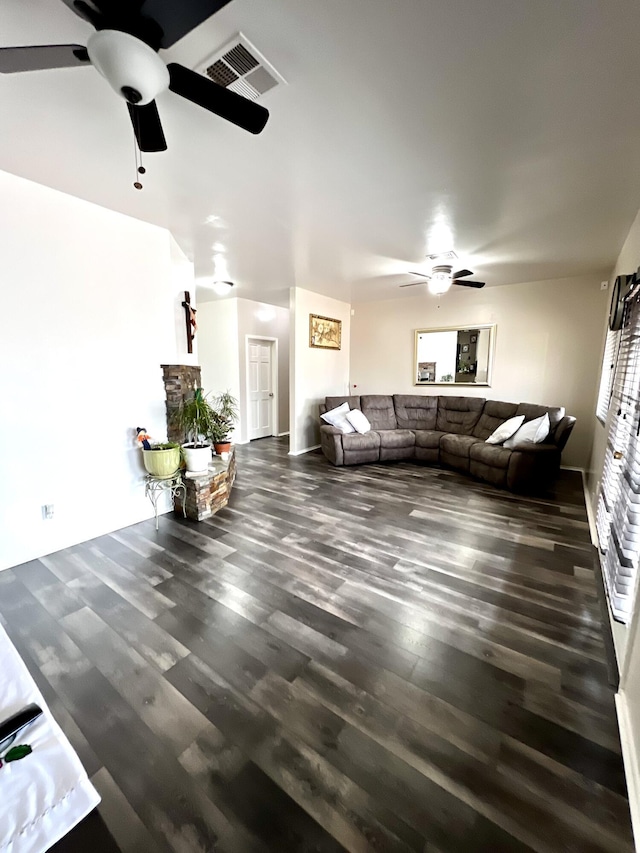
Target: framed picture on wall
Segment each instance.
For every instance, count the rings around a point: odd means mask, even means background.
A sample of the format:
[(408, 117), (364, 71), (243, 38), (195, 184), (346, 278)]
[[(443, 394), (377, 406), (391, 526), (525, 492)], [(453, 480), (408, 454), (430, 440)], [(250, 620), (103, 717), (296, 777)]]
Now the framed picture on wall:
[(341, 350), (341, 331), (342, 321), (313, 314), (309, 314), (309, 346), (313, 348), (321, 348), (337, 350)]

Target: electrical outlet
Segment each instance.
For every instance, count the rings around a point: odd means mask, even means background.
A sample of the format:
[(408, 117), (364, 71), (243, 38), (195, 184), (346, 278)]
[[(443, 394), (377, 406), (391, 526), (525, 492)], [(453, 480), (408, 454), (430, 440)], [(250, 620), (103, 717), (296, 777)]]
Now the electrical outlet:
[(54, 504), (47, 504), (42, 506), (42, 514), (43, 520), (49, 520), (53, 518), (54, 514)]
[(600, 287), (601, 290), (603, 291), (608, 289), (608, 281), (602, 281)]

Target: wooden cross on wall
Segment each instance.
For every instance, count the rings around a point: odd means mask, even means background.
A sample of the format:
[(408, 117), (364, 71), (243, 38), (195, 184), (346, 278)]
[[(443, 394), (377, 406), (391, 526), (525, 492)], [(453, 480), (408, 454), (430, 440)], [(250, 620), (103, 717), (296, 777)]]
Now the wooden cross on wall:
[(193, 352), (193, 341), (197, 330), (196, 315), (196, 310), (191, 306), (190, 299), (190, 293), (185, 290), (182, 305), (185, 310), (185, 316), (188, 354)]

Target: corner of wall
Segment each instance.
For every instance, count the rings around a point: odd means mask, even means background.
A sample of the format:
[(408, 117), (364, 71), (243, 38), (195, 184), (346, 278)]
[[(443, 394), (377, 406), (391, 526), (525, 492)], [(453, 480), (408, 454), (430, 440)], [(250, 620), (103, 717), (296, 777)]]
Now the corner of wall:
[[(318, 404), (329, 394), (349, 394), (349, 381), (351, 304), (301, 288), (294, 288), (291, 293), (292, 349), (290, 362), (292, 395), (290, 417), (290, 453), (296, 455), (319, 446), (320, 436), (319, 429)], [(309, 341), (309, 314), (316, 314), (338, 320), (342, 322), (342, 341), (340, 350), (311, 348)]]

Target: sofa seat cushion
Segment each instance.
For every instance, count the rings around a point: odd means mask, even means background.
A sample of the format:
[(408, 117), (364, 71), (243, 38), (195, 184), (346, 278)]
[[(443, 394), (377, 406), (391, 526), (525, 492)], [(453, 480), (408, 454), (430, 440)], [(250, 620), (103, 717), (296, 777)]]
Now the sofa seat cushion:
[(343, 451), (357, 451), (379, 449), (380, 445), (380, 437), (377, 432), (371, 431), (365, 434), (354, 433), (342, 436)]
[(438, 401), (438, 397), (434, 395), (430, 396), (422, 395), (401, 395), (395, 394), (393, 398), (394, 405), (398, 428), (403, 429), (435, 430)]
[(473, 436), (467, 435), (445, 434), (441, 439), (440, 444), (441, 450), (452, 455), (461, 457), (465, 459), (469, 459), (470, 451), (471, 447), (477, 444), (485, 445), (483, 441)]
[(469, 451), (470, 459), (494, 468), (507, 469), (512, 451), (498, 445), (489, 445), (481, 441), (471, 446)]
[(446, 434), (436, 430), (429, 430), (417, 429), (414, 430), (416, 447), (439, 450), (441, 438)]
[(359, 407), (370, 422), (372, 430), (393, 430), (397, 428), (397, 424), (392, 395), (362, 395), (360, 398), (361, 405)]
[(413, 431), (405, 429), (397, 429), (393, 430), (378, 430), (377, 432), (380, 438), (380, 446), (384, 448), (396, 448), (413, 447), (415, 444), (415, 436)]
[(436, 423), (436, 429), (443, 432), (470, 436), (481, 415), (485, 401), (485, 398), (449, 396), (439, 396)]
[(477, 423), (473, 429), (473, 435), (485, 441), (500, 426), (506, 421), (515, 416), (518, 408), (518, 404), (499, 401), (495, 401), (487, 400)]

